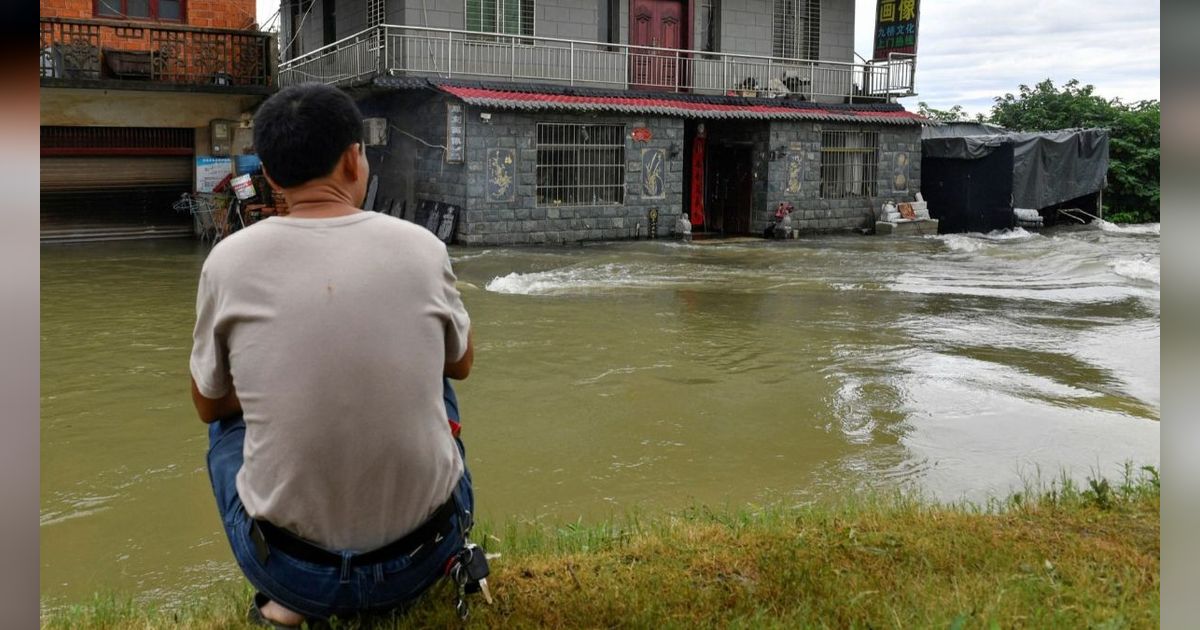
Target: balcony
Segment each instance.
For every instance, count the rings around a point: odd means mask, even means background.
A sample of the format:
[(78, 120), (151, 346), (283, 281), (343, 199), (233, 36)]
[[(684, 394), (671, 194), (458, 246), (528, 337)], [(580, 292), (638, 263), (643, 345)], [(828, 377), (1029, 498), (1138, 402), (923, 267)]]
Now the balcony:
[(85, 87), (131, 89), (162, 89), (254, 93), (268, 93), (273, 89), (274, 43), (272, 34), (248, 31), (91, 20), (44, 18), (40, 20), (40, 73), (42, 85), (48, 87)]
[(539, 37), (486, 34), (458, 30), (380, 25), (280, 64), (279, 84), (285, 86), (313, 80), (345, 87), (367, 83), (377, 76), (417, 76), (551, 84), (618, 89), (630, 89), (749, 96), (791, 96), (819, 102), (879, 101), (914, 95), (915, 57), (901, 54), (879, 62), (853, 63), (793, 59), (636, 46)]

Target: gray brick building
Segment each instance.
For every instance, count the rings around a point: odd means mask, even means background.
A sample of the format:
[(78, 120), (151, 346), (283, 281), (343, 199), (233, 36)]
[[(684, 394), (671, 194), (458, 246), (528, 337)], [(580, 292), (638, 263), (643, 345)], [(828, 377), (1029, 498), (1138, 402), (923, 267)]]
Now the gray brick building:
[(457, 208), (456, 240), (468, 244), (564, 243), (670, 235), (680, 214), (687, 214), (695, 232), (718, 235), (761, 234), (780, 203), (792, 203), (794, 226), (807, 233), (868, 227), (882, 202), (912, 200), (920, 185), (920, 119), (893, 102), (912, 93), (914, 59), (906, 56), (856, 63), (853, 47), (854, 0), (460, 0), (436, 3), (413, 0), (314, 0), (282, 6), (283, 84), (315, 80), (340, 85), (354, 96), (378, 133), (367, 154), (379, 179), (376, 208), (418, 219), (418, 210), (433, 201)]

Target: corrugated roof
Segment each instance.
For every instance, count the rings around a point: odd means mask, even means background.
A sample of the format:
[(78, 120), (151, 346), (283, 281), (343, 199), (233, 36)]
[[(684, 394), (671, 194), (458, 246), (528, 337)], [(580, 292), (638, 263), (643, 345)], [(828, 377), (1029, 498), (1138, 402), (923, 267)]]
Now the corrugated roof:
[(519, 89), (504, 89), (430, 81), (431, 85), (472, 105), (501, 109), (580, 111), (600, 111), (674, 116), (713, 119), (806, 120), (916, 125), (925, 122), (924, 118), (896, 104), (829, 105), (781, 99), (752, 99), (733, 97), (718, 97), (668, 93), (624, 93), (619, 91), (575, 90), (571, 92), (525, 88)]

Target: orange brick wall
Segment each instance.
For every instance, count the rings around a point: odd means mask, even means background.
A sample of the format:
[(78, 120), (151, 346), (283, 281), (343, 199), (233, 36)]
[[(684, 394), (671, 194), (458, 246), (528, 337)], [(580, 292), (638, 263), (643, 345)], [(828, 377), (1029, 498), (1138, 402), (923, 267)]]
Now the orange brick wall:
[[(186, 24), (199, 27), (243, 29), (255, 22), (255, 0), (184, 0), (185, 5), (184, 12)], [(94, 18), (94, 0), (40, 0), (41, 17), (52, 17), (90, 19)], [(276, 0), (258, 0), (265, 2), (273, 2)], [(168, 25), (175, 22), (163, 22)]]

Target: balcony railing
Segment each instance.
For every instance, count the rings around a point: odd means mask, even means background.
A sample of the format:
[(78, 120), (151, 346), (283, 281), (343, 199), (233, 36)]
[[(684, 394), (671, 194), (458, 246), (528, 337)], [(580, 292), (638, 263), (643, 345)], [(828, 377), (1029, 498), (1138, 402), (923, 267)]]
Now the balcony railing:
[(104, 82), (137, 82), (189, 86), (235, 86), (268, 88), (273, 85), (273, 37), (261, 32), (73, 19), (43, 18), (40, 22), (40, 75), (44, 84), (62, 84)]
[(445, 78), (471, 78), (527, 83), (531, 82), (628, 89), (644, 89), (711, 94), (778, 95), (791, 94), (818, 101), (875, 100), (914, 95), (915, 57), (895, 54), (885, 61), (861, 63), (805, 60), (636, 46), (528, 36), (485, 34), (458, 30), (380, 25), (280, 64), (279, 78), (281, 86), (313, 81), (345, 86), (364, 83), (379, 75), (435, 76)]

